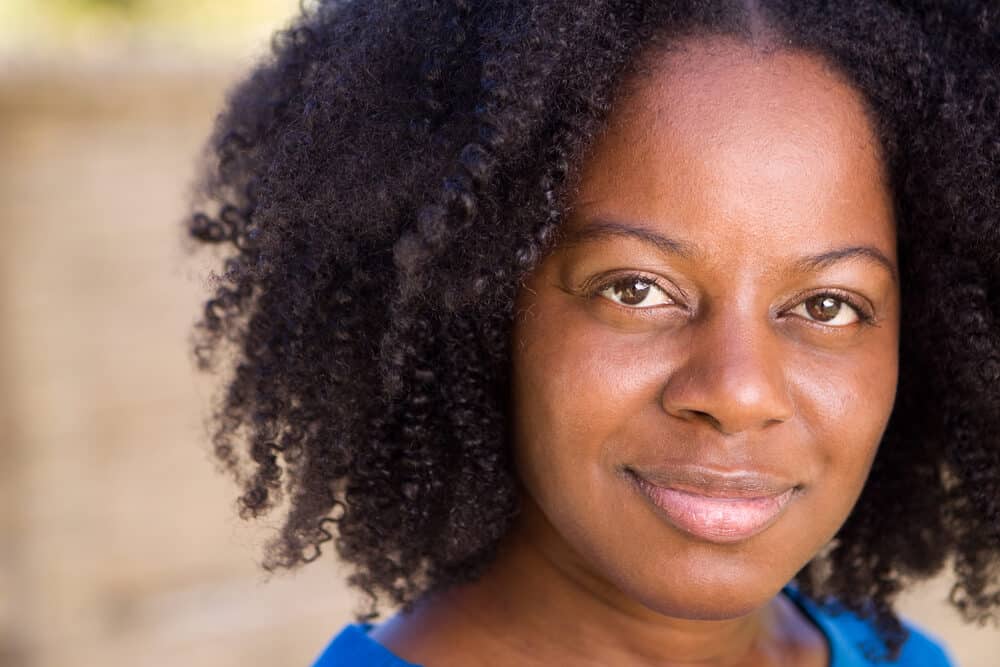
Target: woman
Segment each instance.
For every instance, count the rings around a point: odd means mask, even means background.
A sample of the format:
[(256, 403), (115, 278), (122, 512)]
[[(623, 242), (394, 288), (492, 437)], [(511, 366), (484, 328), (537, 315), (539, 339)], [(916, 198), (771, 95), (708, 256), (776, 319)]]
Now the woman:
[(291, 568), (316, 559), (327, 540), (356, 568), (350, 580), (372, 599), (369, 621), (385, 603), (403, 611), (379, 626), (351, 625), (330, 644), (319, 665), (759, 665), (948, 664), (943, 648), (893, 615), (892, 600), (909, 582), (932, 576), (951, 558), (958, 579), (952, 600), (970, 620), (997, 607), (1000, 558), (1000, 340), (995, 320), (1000, 313), (999, 12), (983, 3), (673, 2), (388, 1), (319, 3), (277, 39), (274, 57), (235, 90), (217, 128), (204, 205), (189, 225), (195, 239), (228, 246), (224, 270), (199, 326), (197, 350), (206, 369), (231, 345), (238, 352), (217, 421), (216, 452), (242, 482), (244, 514), (258, 517), (289, 496), (284, 531), (269, 548), (268, 568)]

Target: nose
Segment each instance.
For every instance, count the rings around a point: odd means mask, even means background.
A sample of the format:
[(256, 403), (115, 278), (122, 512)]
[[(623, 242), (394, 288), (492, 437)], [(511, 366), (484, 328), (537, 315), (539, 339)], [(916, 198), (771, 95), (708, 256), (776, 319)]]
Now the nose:
[(726, 435), (762, 429), (770, 425), (788, 420), (793, 415), (794, 407), (785, 374), (788, 348), (783, 349), (778, 335), (765, 320), (755, 321), (749, 317), (730, 314), (717, 313), (699, 324), (693, 324), (688, 354), (681, 365), (670, 374), (662, 392), (662, 407), (669, 414), (688, 421), (702, 421)]

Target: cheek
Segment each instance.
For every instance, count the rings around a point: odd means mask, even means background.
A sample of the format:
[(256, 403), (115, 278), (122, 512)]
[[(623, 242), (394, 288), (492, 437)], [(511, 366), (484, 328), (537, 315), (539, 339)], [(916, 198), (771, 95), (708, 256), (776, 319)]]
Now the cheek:
[(562, 511), (570, 506), (582, 509), (580, 503), (587, 501), (580, 491), (601, 482), (601, 434), (608, 429), (618, 396), (616, 372), (609, 377), (602, 369), (611, 368), (600, 360), (606, 351), (587, 339), (586, 335), (543, 302), (536, 302), (529, 315), (521, 318), (514, 330), (512, 369), (515, 461), (519, 476), (526, 491), (549, 518), (566, 528), (575, 523), (571, 512)]
[(634, 541), (635, 531), (663, 530), (637, 500), (620, 467), (632, 459), (637, 442), (645, 442), (639, 424), (657, 424), (662, 417), (659, 399), (665, 377), (677, 362), (669, 350), (683, 349), (683, 343), (667, 344), (664, 333), (626, 333), (598, 322), (593, 314), (578, 301), (559, 295), (540, 294), (529, 314), (518, 319), (513, 333), (513, 415), (515, 464), (525, 492), (553, 529), (542, 541), (555, 537), (556, 543), (571, 546), (572, 559), (580, 558), (616, 581), (623, 563), (630, 563), (628, 571), (656, 570)]
[(513, 388), (515, 400), (515, 428), (518, 457), (524, 464), (553, 466), (564, 460), (576, 465), (612, 465), (611, 452), (603, 449), (625, 422), (643, 406), (655, 405), (658, 390), (662, 387), (665, 360), (648, 354), (649, 342), (642, 334), (625, 335), (605, 327), (595, 326), (583, 309), (537, 303), (530, 314), (519, 319), (513, 337)]
[(814, 460), (819, 468), (818, 478), (823, 480), (822, 488), (830, 492), (831, 502), (842, 499), (848, 511), (864, 484), (893, 407), (897, 382), (898, 360), (892, 340), (887, 340), (885, 345), (870, 345), (855, 354), (812, 361), (804, 360), (791, 367), (796, 370), (790, 378), (798, 398), (796, 406), (799, 418), (809, 431), (811, 441), (816, 449)]

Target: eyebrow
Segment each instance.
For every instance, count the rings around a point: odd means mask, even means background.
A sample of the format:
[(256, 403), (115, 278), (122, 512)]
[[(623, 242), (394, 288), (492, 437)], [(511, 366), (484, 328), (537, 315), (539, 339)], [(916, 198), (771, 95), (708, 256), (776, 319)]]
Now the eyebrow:
[[(595, 219), (580, 227), (564, 233), (560, 241), (561, 245), (571, 246), (589, 241), (615, 237), (631, 238), (655, 247), (664, 254), (675, 255), (685, 259), (694, 259), (700, 254), (696, 247), (687, 242), (664, 235), (646, 228), (609, 220)], [(897, 269), (892, 261), (878, 248), (868, 245), (840, 247), (797, 259), (794, 264), (796, 269), (801, 272), (815, 271), (845, 260), (866, 259), (880, 265), (888, 271), (893, 281), (898, 283)]]
[(636, 239), (646, 244), (655, 246), (658, 250), (666, 254), (676, 255), (686, 259), (691, 259), (698, 254), (692, 245), (639, 226), (633, 226), (617, 222), (598, 219), (591, 221), (584, 226), (564, 233), (559, 240), (560, 245), (570, 246), (594, 240), (600, 240), (611, 237), (623, 237)]
[(804, 257), (795, 263), (801, 271), (817, 270), (846, 259), (868, 259), (884, 267), (890, 274), (894, 282), (898, 282), (897, 270), (892, 261), (878, 249), (872, 246), (850, 246), (834, 249), (821, 253)]

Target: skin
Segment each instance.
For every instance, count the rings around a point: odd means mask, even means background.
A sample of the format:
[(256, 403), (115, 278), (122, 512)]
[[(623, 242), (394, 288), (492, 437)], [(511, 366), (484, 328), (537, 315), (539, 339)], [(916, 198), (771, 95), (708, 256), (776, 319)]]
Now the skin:
[[(648, 59), (648, 68), (625, 85), (605, 131), (583, 162), (561, 241), (522, 285), (513, 337), (514, 446), (523, 495), (522, 513), (490, 571), (473, 584), (439, 594), (378, 628), (373, 636), (408, 661), (435, 667), (455, 665), (826, 665), (830, 656), (821, 634), (779, 591), (837, 533), (860, 493), (891, 411), (896, 389), (899, 305), (893, 212), (874, 133), (859, 94), (817, 57), (797, 52), (762, 52), (738, 41), (704, 37)], [(767, 526), (750, 536), (710, 539), (675, 525), (635, 479), (694, 466), (716, 476), (756, 473), (790, 486), (787, 503)], [(622, 300), (638, 279), (647, 295), (637, 304)], [(824, 262), (803, 262), (827, 252)]]

